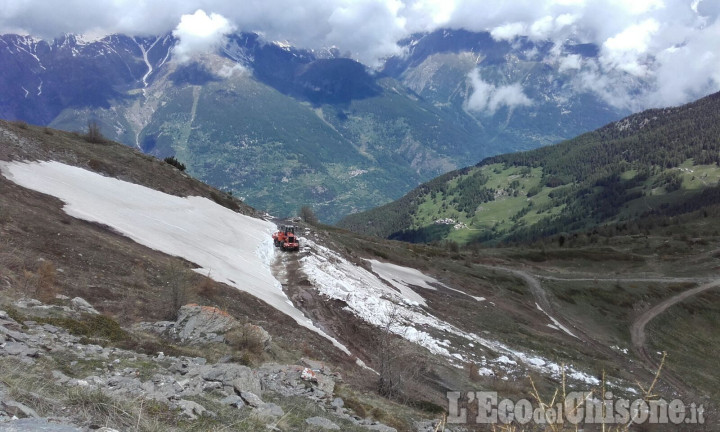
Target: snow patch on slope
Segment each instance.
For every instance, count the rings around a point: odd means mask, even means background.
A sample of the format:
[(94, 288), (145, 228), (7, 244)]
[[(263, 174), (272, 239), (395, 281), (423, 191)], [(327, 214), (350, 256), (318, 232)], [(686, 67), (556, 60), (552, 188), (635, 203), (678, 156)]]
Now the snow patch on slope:
[(567, 334), (575, 338), (579, 338), (571, 332), (568, 328), (564, 326), (558, 321), (544, 310), (542, 309), (538, 303), (535, 303), (538, 310), (542, 312), (551, 320), (553, 324), (548, 324), (548, 327), (553, 328), (559, 330), (561, 330)]
[[(399, 292), (390, 288), (371, 272), (346, 260), (337, 253), (308, 239), (301, 239), (309, 254), (301, 258), (302, 269), (312, 284), (321, 294), (347, 303), (346, 309), (361, 319), (377, 327), (388, 328), (391, 332), (428, 349), (432, 353), (444, 356), (453, 364), (460, 367), (469, 360), (483, 365), (483, 373), (489, 375), (491, 365), (494, 369), (516, 374), (521, 371), (519, 363), (545, 374), (558, 378), (562, 375), (563, 366), (539, 356), (512, 349), (501, 342), (481, 337), (474, 333), (464, 331), (434, 316)], [(461, 348), (454, 348), (449, 339), (437, 335), (445, 335), (468, 341), (457, 346), (466, 345), (472, 348), (476, 342), (500, 355), (494, 360), (479, 360), (473, 352), (459, 352)], [(568, 377), (590, 384), (597, 384), (600, 380), (565, 364), (564, 369)]]
[(19, 162), (0, 162), (0, 170), (5, 177), (21, 186), (54, 196), (65, 202), (64, 211), (71, 216), (109, 226), (140, 244), (168, 254), (181, 257), (200, 266), (197, 272), (251, 294), (291, 317), (299, 324), (328, 338), (336, 347), (349, 354), (347, 348), (320, 330), (292, 304), (271, 272), (270, 263), (274, 250), (270, 236), (275, 227), (272, 223), (236, 213), (205, 198), (194, 196), (184, 198), (166, 194), (146, 187), (97, 174), (80, 168), (52, 161), (27, 163)]
[(431, 277), (426, 275), (415, 269), (371, 259), (367, 261), (371, 262), (372, 270), (380, 276), (380, 278), (386, 281), (396, 288), (408, 299), (427, 307), (425, 300), (411, 289), (411, 285), (431, 290), (438, 289), (430, 284), (438, 285), (448, 290), (454, 291), (479, 301), (484, 301), (485, 298), (470, 295), (462, 291), (448, 286)]
[(390, 263), (381, 262), (376, 260), (368, 260), (371, 264), (372, 270), (398, 290), (407, 299), (427, 307), (425, 300), (411, 289), (410, 285), (432, 290), (437, 290), (430, 283), (440, 284), (438, 281), (425, 275), (418, 270), (397, 265)]

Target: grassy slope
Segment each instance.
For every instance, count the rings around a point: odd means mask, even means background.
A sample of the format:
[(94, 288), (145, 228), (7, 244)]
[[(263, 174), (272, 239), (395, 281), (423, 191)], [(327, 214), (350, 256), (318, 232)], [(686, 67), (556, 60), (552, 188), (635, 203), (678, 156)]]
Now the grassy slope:
[[(720, 95), (716, 94), (683, 107), (641, 113), (563, 143), (528, 152), (498, 156), (484, 160), (477, 166), (449, 173), (419, 187), (396, 202), (367, 212), (346, 217), (338, 225), (358, 232), (415, 241), (428, 241), (446, 238), (462, 244), (476, 240), (521, 239), (587, 228), (594, 225), (633, 220), (650, 211), (662, 211), (668, 206), (694, 200), (698, 193), (716, 188), (720, 179), (720, 168), (716, 162), (720, 156)], [(444, 217), (466, 225), (460, 229), (440, 228), (433, 222)], [(491, 190), (491, 197), (483, 200), (480, 193), (486, 188)]]

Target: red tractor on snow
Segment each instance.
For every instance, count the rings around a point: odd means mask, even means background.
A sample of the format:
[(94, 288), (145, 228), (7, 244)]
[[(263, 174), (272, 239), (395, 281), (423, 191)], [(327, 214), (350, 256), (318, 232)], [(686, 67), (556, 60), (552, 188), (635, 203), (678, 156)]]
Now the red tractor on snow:
[(279, 247), (285, 251), (299, 251), (299, 240), (295, 234), (295, 226), (290, 225), (288, 226), (281, 226), (279, 231), (272, 234), (273, 239), (275, 247)]

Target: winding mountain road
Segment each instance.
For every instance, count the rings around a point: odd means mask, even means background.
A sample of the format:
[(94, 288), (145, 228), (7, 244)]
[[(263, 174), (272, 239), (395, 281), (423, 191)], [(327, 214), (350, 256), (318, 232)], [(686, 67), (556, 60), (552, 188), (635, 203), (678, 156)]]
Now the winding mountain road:
[[(703, 284), (662, 301), (644, 312), (632, 322), (630, 328), (632, 349), (639, 359), (652, 371), (656, 370), (660, 366), (649, 354), (645, 346), (646, 338), (645, 328), (649, 322), (672, 306), (688, 298), (713, 288), (720, 286), (720, 279), (704, 278), (661, 277), (607, 278), (590, 278), (584, 277), (568, 278), (534, 275), (524, 270), (501, 266), (479, 264), (481, 267), (510, 273), (524, 280), (535, 300), (547, 314), (553, 314), (556, 318), (568, 324), (578, 333), (581, 340), (602, 352), (609, 353), (613, 351), (596, 341), (581, 329), (571, 324), (562, 314), (558, 314), (549, 301), (547, 292), (542, 286), (540, 279), (568, 281), (601, 281), (644, 282), (667, 283), (696, 283)], [(663, 378), (678, 391), (687, 394), (692, 394), (691, 390), (679, 379), (666, 369), (663, 373)]]
[(634, 351), (648, 364), (653, 365), (654, 363), (648, 354), (645, 348), (645, 343), (646, 339), (645, 328), (650, 321), (670, 307), (690, 297), (713, 288), (720, 286), (720, 278), (713, 281), (689, 290), (683, 292), (667, 299), (657, 304), (640, 315), (631, 325), (631, 340)]

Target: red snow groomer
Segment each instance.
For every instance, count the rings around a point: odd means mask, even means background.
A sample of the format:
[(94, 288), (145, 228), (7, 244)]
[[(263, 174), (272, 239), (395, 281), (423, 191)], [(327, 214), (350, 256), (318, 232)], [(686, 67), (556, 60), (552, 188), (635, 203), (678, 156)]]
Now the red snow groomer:
[(296, 226), (289, 225), (287, 226), (281, 226), (279, 231), (272, 234), (275, 246), (279, 247), (285, 251), (299, 251), (299, 241), (295, 233)]

